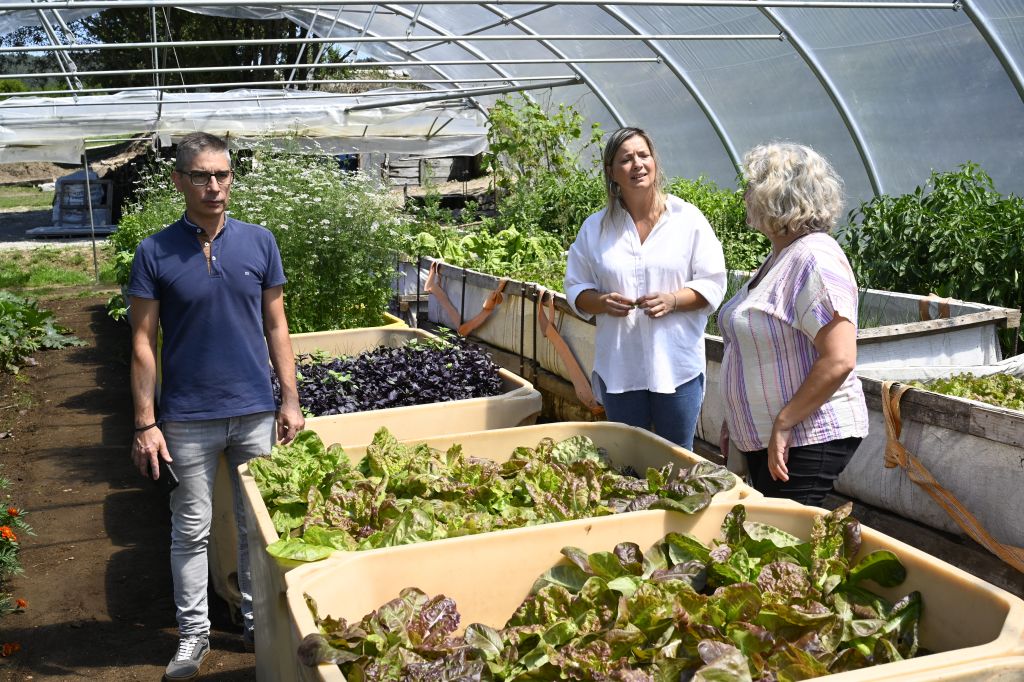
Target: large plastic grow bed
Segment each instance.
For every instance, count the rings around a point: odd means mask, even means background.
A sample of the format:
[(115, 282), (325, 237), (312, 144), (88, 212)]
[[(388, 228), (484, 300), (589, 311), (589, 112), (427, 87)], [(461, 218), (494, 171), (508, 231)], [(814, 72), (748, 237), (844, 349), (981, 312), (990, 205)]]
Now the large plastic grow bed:
[[(576, 435), (586, 435), (606, 451), (615, 465), (631, 464), (640, 473), (651, 467), (659, 468), (671, 462), (687, 467), (702, 458), (647, 431), (615, 423), (574, 423), (570, 422), (447, 435), (430, 438), (412, 438), (406, 442), (427, 442), (432, 448), (445, 449), (455, 443), (461, 444), (465, 454), (500, 462), (506, 461), (518, 446), (534, 447), (543, 438), (548, 437), (557, 441)], [(266, 547), (279, 538), (256, 484), (244, 465), (240, 470), (242, 481), (253, 578), (256, 633), (257, 678), (262, 681), (291, 679), (293, 672), (291, 652), (287, 647), (289, 640), (284, 594), (286, 573), (308, 564), (274, 558), (267, 553)], [(759, 498), (761, 494), (737, 479), (733, 489), (719, 493), (715, 499), (736, 500)], [(369, 550), (356, 553), (337, 552), (322, 563), (341, 561), (354, 554), (371, 554), (390, 550)], [(365, 454), (365, 446), (345, 447), (345, 452), (354, 463)], [(453, 539), (427, 543), (441, 551)], [(489, 535), (503, 535), (509, 531), (500, 531)]]
[[(287, 575), (287, 603), (292, 623), (291, 647), (293, 652), (304, 635), (317, 632), (304, 598), (308, 593), (316, 602), (321, 616), (342, 617), (352, 623), (394, 597), (405, 587), (414, 586), (431, 595), (442, 593), (457, 602), (462, 626), (477, 622), (500, 628), (527, 595), (537, 575), (563, 560), (560, 551), (563, 546), (576, 546), (588, 552), (610, 550), (621, 541), (634, 541), (645, 550), (669, 532), (689, 533), (706, 543), (720, 535), (720, 524), (735, 502), (714, 502), (709, 508), (694, 516), (665, 512), (644, 512), (454, 539), (442, 547), (412, 546), (350, 556), (346, 560), (297, 570)], [(907, 569), (907, 579), (896, 588), (871, 588), (890, 599), (896, 599), (915, 589), (922, 593), (924, 605), (920, 631), (921, 645), (935, 654), (821, 678), (836, 682), (904, 682), (908, 679), (976, 679), (981, 666), (1024, 653), (1024, 601), (888, 536), (862, 526), (862, 553), (884, 548), (896, 553)], [(823, 511), (785, 500), (746, 499), (747, 520), (770, 524), (803, 538), (808, 538), (813, 517)], [(339, 682), (345, 679), (337, 666), (324, 664), (315, 669), (299, 665), (293, 654), (293, 679)], [(965, 677), (939, 677), (957, 666), (969, 666)]]

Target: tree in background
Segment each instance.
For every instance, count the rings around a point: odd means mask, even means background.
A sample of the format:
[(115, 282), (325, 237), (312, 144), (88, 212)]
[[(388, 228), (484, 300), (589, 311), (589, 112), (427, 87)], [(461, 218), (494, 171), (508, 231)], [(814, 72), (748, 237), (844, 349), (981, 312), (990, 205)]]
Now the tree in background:
[[(160, 48), (160, 68), (238, 66), (236, 70), (162, 74), (159, 82), (170, 85), (191, 85), (272, 80), (282, 80), (287, 77), (301, 50), (301, 44), (235, 45), (224, 46)], [(252, 39), (284, 40), (304, 37), (304, 29), (287, 19), (257, 20), (202, 15), (175, 8), (159, 8), (157, 15), (158, 40), (193, 41), (225, 40), (236, 41)], [(154, 74), (131, 72), (153, 68), (152, 51), (147, 49), (105, 49), (69, 52), (79, 71), (123, 70), (121, 75), (94, 77), (82, 83), (87, 87), (125, 87), (154, 85)], [(135, 8), (105, 10), (70, 25), (75, 43), (87, 44), (148, 42), (152, 37), (151, 12)], [(0, 54), (0, 65), (6, 73), (40, 73), (61, 71), (53, 52)], [(0, 46), (48, 45), (51, 41), (39, 27), (25, 27), (0, 38)], [(25, 84), (32, 89), (67, 89), (66, 81), (59, 79), (33, 79)], [(352, 74), (346, 69), (315, 69), (314, 78), (342, 78)], [(302, 52), (301, 63), (312, 64), (320, 47), (313, 45)], [(331, 47), (320, 61), (341, 61), (343, 56)], [(295, 74), (296, 85), (303, 86), (309, 70), (301, 69)], [(246, 66), (278, 65), (280, 70), (245, 70)], [(62, 36), (64, 42), (70, 42), (72, 37)]]

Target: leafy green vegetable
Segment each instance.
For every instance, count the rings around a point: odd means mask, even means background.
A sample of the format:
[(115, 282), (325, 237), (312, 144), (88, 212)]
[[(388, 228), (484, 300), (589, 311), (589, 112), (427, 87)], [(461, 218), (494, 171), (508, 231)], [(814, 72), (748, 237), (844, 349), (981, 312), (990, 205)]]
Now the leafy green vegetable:
[(692, 513), (706, 507), (713, 495), (734, 486), (734, 478), (725, 468), (703, 461), (682, 469), (667, 465), (659, 470), (649, 469), (644, 480), (613, 471), (607, 456), (588, 438), (579, 435), (558, 442), (545, 438), (535, 448), (519, 447), (504, 464), (467, 456), (457, 444), (443, 452), (424, 445), (402, 445), (385, 429), (379, 430), (359, 463), (353, 466), (337, 446), (326, 449), (313, 431), (302, 431), (290, 445), (276, 446), (269, 456), (250, 461), (249, 467), (281, 539), (268, 546), (268, 552), (275, 557), (299, 561), (321, 560), (335, 550), (359, 550), (393, 546), (497, 530), (667, 506)]
[(56, 349), (68, 346), (81, 346), (85, 343), (69, 333), (69, 331), (56, 323), (51, 311), (39, 309), (36, 300), (21, 297), (6, 291), (0, 290), (0, 371), (18, 373), (22, 362), (26, 357), (40, 349)]
[[(571, 680), (667, 682), (686, 679), (710, 681), (801, 680), (905, 659), (917, 655), (921, 597), (915, 591), (893, 604), (863, 588), (862, 581), (870, 578), (889, 586), (902, 582), (905, 571), (897, 558), (888, 551), (872, 552), (858, 561), (859, 523), (850, 517), (850, 504), (816, 519), (809, 541), (802, 541), (774, 527), (746, 523), (744, 506), (735, 506), (723, 523), (723, 539), (708, 547), (695, 538), (670, 534), (644, 554), (635, 543), (620, 543), (610, 552), (586, 553), (570, 546), (562, 550), (569, 563), (553, 567), (539, 578), (530, 594), (500, 631), (481, 624), (470, 624), (460, 638), (454, 635), (459, 620), (451, 600), (441, 595), (431, 598), (413, 587), (355, 624), (318, 616), (308, 596), (320, 633), (307, 636), (298, 651), (303, 664), (339, 663), (349, 680)], [(703, 579), (715, 574), (717, 585)]]
[(978, 377), (971, 373), (965, 372), (946, 378), (935, 379), (925, 383), (917, 381), (908, 382), (912, 386), (946, 395), (965, 398), (1024, 412), (1024, 379), (1007, 374), (996, 374)]

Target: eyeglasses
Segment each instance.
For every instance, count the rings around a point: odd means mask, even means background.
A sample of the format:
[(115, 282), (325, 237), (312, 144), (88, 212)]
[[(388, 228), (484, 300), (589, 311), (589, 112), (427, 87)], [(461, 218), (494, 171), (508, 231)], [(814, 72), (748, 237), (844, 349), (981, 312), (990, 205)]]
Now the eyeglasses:
[(176, 171), (180, 174), (188, 177), (192, 185), (197, 186), (206, 186), (212, 179), (216, 179), (219, 185), (224, 186), (230, 185), (233, 179), (233, 171), (230, 170), (212, 172), (202, 171)]

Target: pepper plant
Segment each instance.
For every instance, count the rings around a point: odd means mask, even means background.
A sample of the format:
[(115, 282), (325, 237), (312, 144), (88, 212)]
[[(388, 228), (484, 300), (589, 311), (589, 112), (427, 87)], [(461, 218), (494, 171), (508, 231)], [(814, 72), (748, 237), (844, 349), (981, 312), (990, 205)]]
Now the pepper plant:
[(933, 172), (925, 185), (901, 196), (882, 195), (862, 204), (850, 212), (845, 248), (860, 285), (872, 288), (922, 294), (934, 293), (943, 296), (1019, 309), (1024, 302), (1024, 198), (1012, 195), (1004, 197), (997, 191), (991, 178), (978, 164), (968, 162), (949, 172)]

